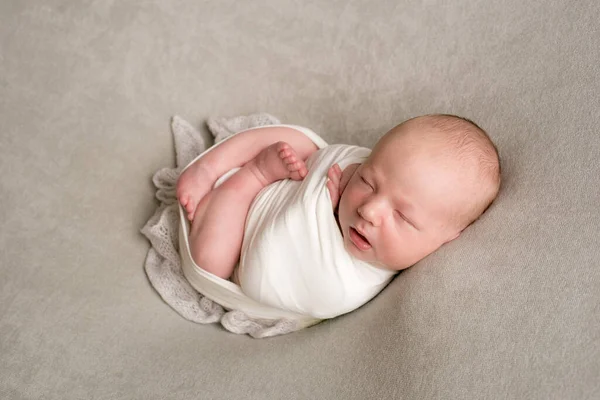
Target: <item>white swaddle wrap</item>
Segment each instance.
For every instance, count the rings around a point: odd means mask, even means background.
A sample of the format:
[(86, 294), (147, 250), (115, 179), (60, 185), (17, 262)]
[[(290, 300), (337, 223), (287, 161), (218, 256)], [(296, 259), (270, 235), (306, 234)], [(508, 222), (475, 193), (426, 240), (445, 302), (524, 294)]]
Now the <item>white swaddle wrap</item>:
[[(317, 134), (305, 128), (285, 124), (307, 135), (320, 149), (307, 160), (308, 174), (302, 181), (284, 180), (273, 183), (262, 190), (252, 203), (246, 222), (240, 260), (233, 277), (235, 283), (218, 278), (195, 265), (190, 255), (188, 238), (189, 226), (181, 207), (180, 249), (184, 274), (196, 290), (229, 309), (243, 311), (250, 316), (258, 318), (285, 318), (294, 320), (305, 326), (352, 311), (376, 296), (392, 278), (395, 272), (380, 269), (355, 258), (345, 250), (341, 233), (334, 215), (330, 196), (326, 186), (328, 169), (337, 162), (342, 169), (351, 164), (364, 162), (370, 153), (370, 149), (346, 145), (327, 145)], [(230, 171), (217, 181), (215, 188), (237, 170)]]

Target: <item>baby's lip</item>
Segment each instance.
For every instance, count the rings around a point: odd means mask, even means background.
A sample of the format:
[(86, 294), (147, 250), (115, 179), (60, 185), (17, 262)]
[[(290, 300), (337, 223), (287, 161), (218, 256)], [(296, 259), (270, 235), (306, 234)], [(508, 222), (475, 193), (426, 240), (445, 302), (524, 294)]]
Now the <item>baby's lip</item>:
[(369, 243), (370, 243), (367, 237), (367, 236), (363, 230), (355, 226), (353, 228), (362, 236), (363, 236), (365, 240)]
[(371, 243), (369, 240), (369, 239), (365, 233), (365, 231), (355, 226), (353, 226), (354, 230), (360, 234), (363, 238), (369, 245), (370, 247)]
[(367, 238), (361, 235), (354, 227), (350, 227), (349, 232), (348, 232), (350, 240), (358, 250), (363, 251), (367, 251), (371, 249), (371, 245), (367, 239)]

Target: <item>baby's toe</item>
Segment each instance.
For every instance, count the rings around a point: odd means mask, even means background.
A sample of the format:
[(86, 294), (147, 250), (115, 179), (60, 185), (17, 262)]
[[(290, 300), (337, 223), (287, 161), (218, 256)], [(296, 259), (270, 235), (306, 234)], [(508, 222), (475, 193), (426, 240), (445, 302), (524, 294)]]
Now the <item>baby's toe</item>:
[(287, 157), (286, 156), (283, 160), (286, 164), (289, 167), (298, 164), (298, 160), (295, 154), (292, 154)]
[(281, 159), (284, 159), (290, 156), (291, 154), (291, 152), (289, 148), (284, 148), (279, 151), (279, 155)]
[(187, 206), (189, 203), (189, 199), (188, 195), (184, 194), (180, 196), (178, 196), (179, 202), (183, 208), (187, 210)]
[(279, 151), (283, 150), (288, 149), (290, 148), (289, 144), (286, 142), (281, 141), (277, 143), (277, 148)]
[(287, 156), (291, 153), (291, 147), (285, 142), (278, 142), (277, 145), (277, 150), (280, 155)]
[(194, 206), (193, 202), (189, 201), (188, 201), (184, 207), (188, 213), (192, 213), (195, 207)]
[(194, 214), (195, 216), (196, 207), (189, 207), (187, 210), (187, 211), (188, 218), (190, 221), (193, 220)]
[(303, 178), (307, 175), (308, 171), (305, 165), (303, 164), (299, 169), (298, 171), (301, 177)]
[(287, 164), (287, 167), (288, 171), (293, 172), (297, 171), (300, 169), (301, 165), (301, 163), (297, 161), (295, 162), (291, 162)]

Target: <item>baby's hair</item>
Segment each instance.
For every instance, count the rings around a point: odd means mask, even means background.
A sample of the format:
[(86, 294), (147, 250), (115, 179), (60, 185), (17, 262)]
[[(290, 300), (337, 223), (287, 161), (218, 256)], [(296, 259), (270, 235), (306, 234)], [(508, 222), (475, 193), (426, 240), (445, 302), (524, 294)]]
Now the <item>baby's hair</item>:
[(433, 114), (415, 118), (421, 122), (435, 129), (432, 130), (443, 134), (442, 138), (455, 150), (459, 161), (467, 164), (476, 165), (477, 172), (482, 182), (479, 195), (473, 196), (474, 200), (469, 208), (455, 216), (456, 222), (464, 229), (478, 219), (491, 205), (499, 193), (501, 181), (501, 167), (499, 154), (497, 148), (487, 133), (474, 122), (466, 118), (449, 114)]

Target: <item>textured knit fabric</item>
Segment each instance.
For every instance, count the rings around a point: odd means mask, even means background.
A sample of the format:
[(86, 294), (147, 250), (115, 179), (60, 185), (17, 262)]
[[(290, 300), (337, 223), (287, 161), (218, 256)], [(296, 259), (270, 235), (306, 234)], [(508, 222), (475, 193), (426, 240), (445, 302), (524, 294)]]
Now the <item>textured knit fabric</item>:
[[(225, 312), (222, 306), (199, 293), (193, 288), (183, 274), (179, 250), (179, 208), (175, 194), (176, 184), (180, 171), (202, 152), (207, 149), (201, 136), (191, 125), (179, 117), (174, 117), (171, 126), (175, 143), (177, 168), (163, 168), (154, 175), (153, 181), (157, 189), (156, 198), (161, 202), (154, 214), (142, 229), (142, 233), (149, 239), (152, 245), (148, 252), (145, 264), (146, 272), (151, 283), (166, 303), (185, 318), (198, 323), (212, 323), (219, 322), (230, 332), (250, 335), (256, 338), (268, 337), (290, 332), (305, 327), (287, 319), (280, 320), (251, 318), (242, 312), (236, 310)], [(209, 119), (208, 127), (218, 143), (235, 133), (249, 128), (280, 123), (277, 119), (267, 114), (257, 114), (227, 119)]]

